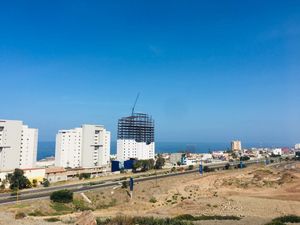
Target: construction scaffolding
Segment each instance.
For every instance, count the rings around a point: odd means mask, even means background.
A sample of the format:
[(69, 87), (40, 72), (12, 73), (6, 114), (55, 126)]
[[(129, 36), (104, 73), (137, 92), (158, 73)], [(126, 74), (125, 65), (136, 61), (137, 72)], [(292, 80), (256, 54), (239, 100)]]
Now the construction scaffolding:
[(126, 117), (119, 119), (118, 124), (118, 139), (127, 139), (134, 140), (137, 142), (144, 142), (147, 144), (154, 142), (154, 121), (151, 116), (148, 115), (143, 113), (133, 113), (132, 116)]

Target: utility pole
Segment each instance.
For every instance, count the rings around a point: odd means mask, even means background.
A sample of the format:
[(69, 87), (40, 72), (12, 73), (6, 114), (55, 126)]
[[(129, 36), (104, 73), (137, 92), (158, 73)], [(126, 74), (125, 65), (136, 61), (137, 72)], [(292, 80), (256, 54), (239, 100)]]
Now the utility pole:
[(132, 177), (130, 177), (130, 194), (131, 200), (133, 197), (133, 193), (134, 181)]
[(201, 162), (199, 168), (200, 175), (203, 175), (203, 163), (201, 158)]

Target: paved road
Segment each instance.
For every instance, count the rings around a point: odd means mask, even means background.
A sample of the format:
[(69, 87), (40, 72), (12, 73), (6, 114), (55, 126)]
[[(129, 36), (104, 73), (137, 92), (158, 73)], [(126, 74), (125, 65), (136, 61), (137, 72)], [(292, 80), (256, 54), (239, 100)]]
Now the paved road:
[[(89, 185), (88, 183), (84, 184), (78, 184), (66, 185), (62, 186), (50, 187), (43, 189), (32, 189), (20, 192), (18, 199), (20, 201), (35, 199), (48, 198), (53, 191), (65, 189), (71, 190), (74, 192), (84, 192), (89, 190), (105, 188), (114, 186), (119, 185), (123, 181), (115, 181), (111, 180), (104, 183), (99, 184), (95, 185)], [(161, 175), (138, 178), (134, 178), (135, 182), (142, 182), (150, 180), (161, 179), (169, 177), (187, 175), (185, 174), (198, 173), (199, 171), (198, 167), (197, 169), (182, 172), (170, 173)], [(16, 196), (11, 196), (11, 193), (0, 194), (0, 204), (6, 204), (16, 202), (17, 198)], [(210, 168), (223, 168), (229, 162), (223, 162), (219, 163), (211, 164), (205, 164)], [(243, 163), (247, 165), (265, 162), (262, 160), (250, 160)], [(231, 166), (235, 166), (239, 165), (239, 161), (234, 163), (230, 163)]]

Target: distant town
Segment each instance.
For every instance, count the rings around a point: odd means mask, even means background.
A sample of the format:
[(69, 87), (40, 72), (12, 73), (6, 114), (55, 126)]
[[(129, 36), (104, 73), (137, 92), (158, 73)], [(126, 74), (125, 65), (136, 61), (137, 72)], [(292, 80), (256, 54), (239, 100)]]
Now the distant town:
[(150, 164), (155, 164), (158, 160), (163, 160), (163, 165), (160, 167), (169, 168), (204, 164), (265, 159), (272, 157), (290, 156), (299, 157), (300, 151), (300, 144), (295, 144), (295, 148), (243, 148), (240, 140), (232, 140), (230, 150), (216, 151), (212, 151), (208, 153), (192, 153), (187, 151), (170, 153), (155, 154), (154, 121), (150, 115), (142, 113), (135, 113), (133, 110), (132, 115), (119, 119), (118, 123), (117, 146), (117, 154), (113, 155), (110, 151), (111, 133), (102, 125), (97, 125), (85, 124), (77, 128), (66, 130), (59, 130), (56, 137), (55, 157), (50, 157), (37, 161), (38, 129), (30, 128), (21, 121), (13, 120), (0, 120), (0, 184), (3, 189), (10, 187), (7, 179), (8, 175), (13, 173), (15, 169), (21, 169), (29, 180), (37, 186), (42, 185), (45, 181), (53, 183), (70, 180), (79, 179), (82, 173), (89, 177), (106, 176), (110, 174), (141, 169), (145, 168), (145, 164), (140, 163), (138, 167), (136, 162), (150, 160)]

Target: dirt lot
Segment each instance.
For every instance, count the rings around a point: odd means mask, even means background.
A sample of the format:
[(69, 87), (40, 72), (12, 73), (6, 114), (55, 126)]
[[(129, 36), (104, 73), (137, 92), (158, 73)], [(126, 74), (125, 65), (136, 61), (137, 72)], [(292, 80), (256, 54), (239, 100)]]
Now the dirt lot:
[[(213, 173), (208, 173), (203, 176), (196, 174), (185, 175), (181, 176), (138, 183), (135, 183), (133, 199), (130, 199), (127, 189), (118, 188), (114, 190), (112, 188), (89, 192), (85, 193), (93, 203), (90, 205), (85, 202), (84, 206), (93, 210), (94, 215), (98, 217), (112, 217), (118, 215), (147, 216), (162, 217), (174, 217), (182, 214), (203, 215), (230, 215), (242, 217), (241, 221), (203, 221), (195, 223), (208, 225), (219, 224), (245, 224), (254, 225), (264, 224), (274, 218), (279, 216), (292, 214), (296, 215), (300, 215), (300, 163), (293, 163), (291, 164), (269, 167), (257, 165), (241, 170), (235, 170), (221, 171)], [(39, 216), (34, 217), (30, 216), (20, 220), (13, 220), (15, 213), (20, 212), (28, 213), (38, 210), (46, 215), (52, 215), (55, 211), (47, 200), (37, 201), (39, 202), (27, 203), (23, 203), (17, 207), (0, 207), (0, 224), (8, 224), (7, 221), (15, 221), (10, 225), (19, 224), (35, 224), (35, 222), (40, 221), (38, 224), (48, 224)], [(70, 221), (75, 220), (79, 213), (73, 213), (69, 215), (58, 216), (64, 221)], [(57, 222), (54, 224), (65, 224), (62, 222)], [(31, 223), (26, 223), (26, 221), (35, 221)], [(78, 200), (81, 196), (77, 196)]]

